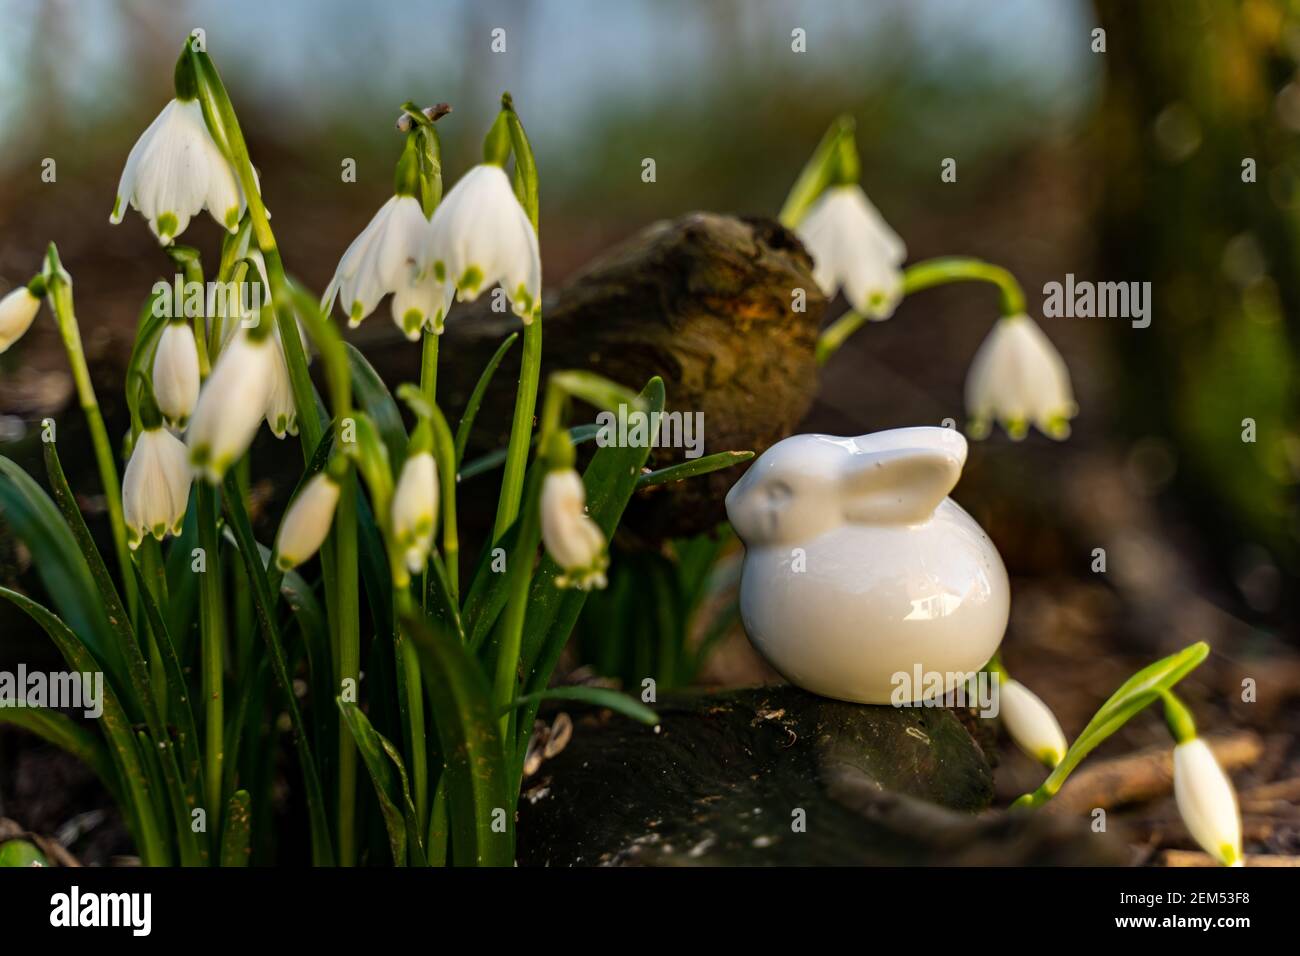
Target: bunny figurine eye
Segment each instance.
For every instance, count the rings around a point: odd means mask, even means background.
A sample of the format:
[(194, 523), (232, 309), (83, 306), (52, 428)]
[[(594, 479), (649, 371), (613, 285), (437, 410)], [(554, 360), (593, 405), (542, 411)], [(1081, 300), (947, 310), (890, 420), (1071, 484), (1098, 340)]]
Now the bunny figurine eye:
[(852, 438), (802, 434), (782, 441), (760, 456), (727, 495), (727, 514), (746, 547), (741, 586), (741, 613), (746, 630), (758, 650), (792, 683), (822, 695), (864, 703), (899, 703), (899, 684), (908, 686), (907, 703), (940, 685), (947, 691), (989, 661), (1002, 639), (1008, 618), (1009, 588), (1003, 563), (988, 536), (949, 496), (966, 461), (966, 440), (950, 429), (920, 427), (893, 430)]

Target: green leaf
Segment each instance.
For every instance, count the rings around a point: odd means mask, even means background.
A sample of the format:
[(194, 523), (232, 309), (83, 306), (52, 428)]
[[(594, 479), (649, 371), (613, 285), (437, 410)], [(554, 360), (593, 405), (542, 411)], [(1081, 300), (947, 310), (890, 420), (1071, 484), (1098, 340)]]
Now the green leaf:
[(31, 553), (36, 571), (59, 614), (95, 659), (93, 670), (105, 670), (125, 685), (125, 672), (113, 629), (110, 625), (84, 555), (54, 504), (38, 484), (10, 459), (0, 456), (0, 515)]
[(228, 517), (253, 590), (254, 602), (270, 654), (273, 671), (284, 695), (292, 726), (294, 740), (304, 781), (311, 836), (313, 865), (332, 865), (334, 858), (322, 789), (310, 743), (296, 698), (285, 652), (274, 609), (275, 605), (268, 581), (234, 475), (230, 473), (226, 476), (224, 500)]
[[(544, 690), (586, 600), (587, 591), (556, 588), (555, 581), (561, 570), (547, 554), (533, 577), (524, 627), (520, 670), (524, 677), (525, 696)], [(649, 447), (626, 447), (608, 446), (598, 450), (584, 474), (589, 515), (601, 529), (607, 540), (611, 538), (635, 490), (636, 480), (651, 451)], [(521, 770), (524, 752), (538, 705), (536, 701), (529, 701), (516, 723), (517, 738), (514, 743), (516, 783)], [(657, 375), (649, 381), (638, 398), (650, 415), (663, 411), (665, 400), (664, 384)]]
[(395, 747), (373, 728), (369, 720), (356, 704), (336, 697), (336, 702), (349, 729), (370, 775), (388, 832), (395, 866), (407, 866), (408, 852), (415, 865), (424, 865), (422, 841), (404, 765)]
[[(99, 723), (111, 746), (111, 751), (127, 800), (121, 806), (145, 865), (167, 865), (170, 861), (155, 812), (148, 778), (131, 729), (131, 724), (106, 674), (103, 691), (103, 711)], [(45, 607), (14, 591), (0, 587), (0, 595), (22, 610), (46, 631), (74, 671), (93, 672), (99, 669), (93, 656), (68, 626)]]
[(408, 439), (399, 408), (384, 382), (359, 350), (350, 344), (345, 345), (356, 403), (371, 418), (387, 449), (389, 459), (395, 472), (399, 470), (404, 459)]
[(240, 789), (233, 794), (228, 802), (221, 850), (220, 865), (224, 867), (247, 867), (251, 852), (251, 797), (247, 790)]
[[(458, 864), (489, 866), (513, 866), (513, 800), (510, 793), (505, 758), (490, 700), (488, 684), (476, 662), (454, 635), (442, 628), (430, 628), (418, 614), (411, 612), (402, 615), (402, 627), (410, 636), (417, 651), (444, 758), (450, 816), (453, 861)], [(503, 832), (494, 831), (494, 822), (500, 822)]]
[(636, 486), (637, 490), (712, 473), (751, 460), (754, 456), (753, 451), (727, 451), (689, 460), (667, 467), (638, 475)]
[(148, 667), (137, 639), (137, 633), (77, 505), (62, 469), (55, 442), (44, 443), (44, 455), (54, 500), (84, 557), (107, 614), (107, 618), (116, 635), (116, 645), (126, 665), (126, 673), (133, 696), (132, 701), (143, 715), (155, 739), (166, 740), (159, 710), (152, 691)]
[(474, 388), (462, 414), (455, 437), (455, 459), (459, 471), (471, 432), (485, 393), (498, 367), (506, 354), (518, 338), (520, 333), (514, 332), (502, 342), (483, 370)]
[(557, 699), (578, 701), (609, 709), (650, 726), (658, 726), (659, 719), (655, 711), (628, 695), (608, 688), (592, 686), (561, 686), (520, 696), (501, 709), (500, 713), (505, 713), (517, 707), (540, 701)]
[(153, 597), (147, 586), (138, 566), (133, 565), (139, 588), (140, 601), (162, 657), (167, 682), (176, 706), (168, 707), (169, 719), (179, 724), (179, 744), (182, 757), (183, 777), (189, 784), (187, 790), (196, 807), (199, 801), (202, 761), (199, 746), (199, 739), (189, 696), (187, 679), (182, 669), (169, 632)]
[(49, 862), (42, 852), (33, 844), (25, 840), (10, 840), (0, 845), (0, 868), (48, 867)]
[(1197, 642), (1140, 670), (1130, 678), (1104, 703), (1067, 751), (1065, 756), (1035, 793), (1021, 798), (1016, 804), (1035, 805), (1044, 802), (1058, 791), (1074, 768), (1092, 751), (1136, 714), (1170, 690), (1205, 659), (1211, 648), (1204, 642)]

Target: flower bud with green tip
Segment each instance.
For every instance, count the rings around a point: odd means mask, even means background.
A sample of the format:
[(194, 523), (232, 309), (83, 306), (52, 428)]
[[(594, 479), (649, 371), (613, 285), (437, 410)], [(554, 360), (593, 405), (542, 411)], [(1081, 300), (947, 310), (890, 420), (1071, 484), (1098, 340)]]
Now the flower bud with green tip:
[(265, 306), (259, 326), (251, 329), (239, 329), (222, 352), (211, 374), (203, 385), (187, 434), (192, 463), (206, 480), (214, 484), (219, 483), (227, 469), (247, 451), (267, 410), (276, 380), (275, 363), (280, 360), (271, 330), (274, 324), (271, 306)]
[(157, 404), (168, 426), (179, 430), (185, 427), (198, 399), (200, 388), (200, 365), (196, 340), (192, 328), (183, 318), (169, 320), (159, 339), (152, 367), (152, 378)]
[(572, 443), (567, 432), (560, 429), (552, 434), (542, 452), (550, 468), (543, 479), (540, 504), (542, 536), (546, 551), (562, 570), (555, 582), (559, 588), (575, 587), (581, 590), (602, 589), (607, 585), (605, 573), (608, 566), (607, 542), (600, 528), (586, 512), (586, 490), (582, 478), (573, 467), (574, 455)]
[(1180, 814), (1193, 838), (1209, 855), (1225, 866), (1242, 866), (1244, 862), (1241, 845), (1241, 819), (1234, 789), (1208, 745), (1198, 736), (1190, 713), (1172, 693), (1164, 693), (1166, 721), (1176, 741), (1173, 757), (1175, 799)]
[(184, 520), (192, 479), (192, 471), (186, 446), (163, 427), (162, 416), (148, 380), (144, 378), (140, 406), (142, 430), (136, 440), (123, 477), (122, 498), (128, 546), (135, 551), (146, 534), (161, 540), (169, 533), (179, 534)]
[(412, 434), (403, 466), (394, 491), (391, 510), (391, 529), (395, 545), (401, 552), (407, 567), (412, 574), (418, 573), (423, 569), (431, 549), (439, 503), (439, 475), (433, 452), (433, 437), (431, 425), (426, 421), (421, 421)]
[(310, 559), (319, 550), (330, 530), (340, 495), (342, 473), (346, 466), (346, 459), (337, 456), (325, 470), (311, 477), (294, 498), (287, 509), (277, 533), (275, 548), (276, 566), (283, 571), (289, 570)]
[(1050, 437), (1061, 441), (1070, 434), (1069, 420), (1077, 413), (1068, 370), (1060, 354), (1036, 323), (1025, 314), (1000, 318), (981, 345), (969, 369), (965, 386), (967, 412), (971, 420), (968, 429), (970, 436), (977, 439), (988, 436), (992, 420), (1000, 421), (1013, 441), (1024, 438), (1031, 424)]
[(38, 314), (41, 302), (45, 295), (46, 287), (44, 277), (36, 276), (26, 285), (13, 290), (0, 299), (0, 354), (6, 351), (27, 332)]
[(1011, 739), (1027, 754), (1050, 768), (1055, 768), (1065, 756), (1068, 745), (1059, 723), (1050, 709), (1039, 697), (1001, 669), (998, 674), (998, 691), (999, 715)]

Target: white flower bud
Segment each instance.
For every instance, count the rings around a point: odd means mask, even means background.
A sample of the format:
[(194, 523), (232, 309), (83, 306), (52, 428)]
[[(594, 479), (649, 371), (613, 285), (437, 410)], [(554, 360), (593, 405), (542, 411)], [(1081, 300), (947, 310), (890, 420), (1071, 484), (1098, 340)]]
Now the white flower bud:
[(409, 455), (403, 466), (392, 500), (391, 517), (393, 533), (409, 570), (413, 575), (423, 569), (431, 548), (439, 500), (438, 473), (435, 459), (429, 451)]
[(893, 313), (902, 292), (901, 264), (906, 257), (906, 247), (857, 184), (828, 187), (811, 207), (796, 231), (814, 261), (814, 278), (825, 295), (832, 298), (841, 288), (854, 310), (872, 319), (886, 319)]
[(1175, 798), (1180, 813), (1193, 838), (1211, 856), (1226, 866), (1243, 866), (1240, 816), (1233, 787), (1206, 743), (1198, 737), (1176, 745), (1173, 757)]
[(185, 322), (168, 322), (160, 337), (154, 359), (152, 371), (152, 382), (158, 406), (168, 425), (178, 429), (184, 428), (196, 404), (200, 388), (200, 373), (197, 346), (192, 329)]
[(256, 341), (244, 330), (240, 330), (221, 353), (216, 366), (203, 386), (187, 435), (193, 465), (210, 482), (219, 483), (227, 469), (247, 451), (266, 412), (275, 375), (274, 364), (277, 359), (274, 341), (270, 335)]
[(585, 511), (586, 492), (581, 476), (573, 468), (550, 471), (544, 478), (540, 504), (543, 541), (547, 552), (564, 572), (556, 581), (558, 587), (574, 586), (580, 589), (603, 588), (606, 584), (605, 570), (608, 565), (605, 536)]
[(25, 286), (13, 289), (0, 300), (0, 353), (4, 352), (26, 333), (38, 314), (41, 301)]
[(999, 419), (1013, 439), (1024, 438), (1031, 423), (1052, 438), (1062, 439), (1070, 435), (1069, 420), (1077, 411), (1072, 393), (1068, 369), (1059, 353), (1036, 323), (1023, 314), (999, 319), (980, 347), (970, 367), (965, 386), (967, 411), (972, 420), (969, 431), (976, 438), (987, 436), (990, 420)]
[(454, 289), (458, 300), (473, 301), (484, 291), (500, 283), (514, 311), (528, 325), (541, 307), (541, 267), (537, 235), (503, 168), (492, 164), (479, 164), (464, 175), (436, 208), (432, 223), (432, 253), (435, 275), (444, 285), (444, 314)]
[(1024, 685), (1010, 678), (998, 680), (999, 715), (1010, 737), (1026, 753), (1051, 768), (1055, 768), (1065, 756), (1068, 745), (1058, 721), (1044, 702)]
[(244, 199), (236, 173), (209, 133), (198, 101), (172, 99), (139, 138), (129, 154), (120, 181), (110, 222), (116, 224), (122, 220), (127, 202), (143, 214), (160, 243), (169, 245), (183, 233), (193, 216), (205, 208), (227, 231), (236, 232), (245, 207)]
[(175, 534), (180, 532), (187, 506), (192, 477), (188, 451), (182, 442), (163, 428), (144, 429), (137, 439), (123, 478), (122, 499), (124, 519), (128, 533), (128, 545), (134, 550), (146, 534), (151, 534), (160, 541), (168, 532)]
[(275, 551), (278, 569), (288, 570), (308, 560), (319, 550), (329, 532), (340, 495), (340, 487), (327, 473), (321, 472), (312, 477), (295, 497), (285, 514), (277, 534)]

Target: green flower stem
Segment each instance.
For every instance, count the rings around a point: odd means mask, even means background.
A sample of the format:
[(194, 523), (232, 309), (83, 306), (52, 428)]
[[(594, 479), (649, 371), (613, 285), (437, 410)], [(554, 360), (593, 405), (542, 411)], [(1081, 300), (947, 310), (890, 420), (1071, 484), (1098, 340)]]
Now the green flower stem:
[(119, 479), (113, 453), (86, 362), (73, 301), (71, 276), (63, 269), (55, 245), (51, 243), (47, 252), (46, 277), (47, 299), (55, 318), (71, 369), (80, 404), (91, 434), (92, 445), (106, 502), (123, 589), (129, 614), (134, 620), (138, 601), (127, 540)]
[[(136, 552), (142, 577), (157, 607), (164, 608), (168, 606), (166, 575), (162, 561), (160, 543), (150, 535), (145, 535)], [(147, 623), (142, 625), (148, 633), (150, 679), (161, 720), (166, 723), (169, 697), (165, 668), (159, 643), (159, 637)]]
[[(247, 204), (254, 238), (265, 260), (278, 327), (290, 375), (305, 461), (309, 463), (325, 428), (317, 409), (292, 303), (293, 297), (236, 113), (213, 62), (204, 51), (195, 50), (193, 42), (188, 40), (177, 75), (186, 66), (193, 71), (205, 120), (212, 135), (235, 167)], [(321, 557), (331, 620), (335, 621), (336, 671), (340, 686), (344, 679), (359, 680), (360, 637), (358, 564), (355, 504), (355, 481), (350, 477), (344, 487), (334, 525), (333, 542), (322, 548)], [(357, 772), (356, 745), (350, 734), (340, 732), (338, 858), (345, 867), (355, 862), (355, 799)], [(335, 414), (341, 423), (350, 410), (336, 407)]]
[[(1002, 314), (1006, 317), (1025, 313), (1025, 298), (1019, 283), (1009, 271), (999, 266), (969, 257), (942, 257), (914, 263), (903, 270), (902, 296), (945, 284), (961, 281), (979, 281), (991, 283), (1000, 290)], [(821, 333), (816, 344), (816, 361), (822, 366), (855, 331), (868, 321), (867, 317), (855, 311), (849, 311), (836, 320)]]
[[(518, 517), (526, 470), (540, 375), (542, 348), (542, 309), (539, 301), (532, 321), (525, 325), (523, 352), (514, 413), (493, 534), (495, 544)], [(485, 143), (485, 158), (490, 162), (500, 159), (506, 137), (515, 160), (514, 183), (516, 194), (534, 229), (539, 234), (539, 195), (538, 174), (531, 146), (514, 107), (511, 95), (507, 92), (502, 97), (500, 112)]]
[(1197, 735), (1195, 722), (1189, 709), (1170, 691), (1164, 691), (1161, 695), (1164, 704), (1166, 721), (1171, 733), (1178, 745), (1195, 739)]
[(520, 526), (513, 552), (508, 558), (509, 594), (501, 625), (501, 639), (493, 687), (493, 704), (501, 711), (500, 728), (502, 741), (512, 740), (511, 727), (516, 711), (508, 706), (515, 697), (522, 638), (535, 553), (541, 538), (540, 485), (549, 464), (548, 456), (552, 445), (551, 436), (562, 429), (563, 412), (568, 398), (552, 379), (547, 389), (542, 414), (541, 430), (532, 479), (529, 483)]
[(204, 738), (206, 803), (210, 832), (220, 832), (222, 772), (224, 759), (223, 746), (223, 687), (225, 640), (225, 621), (219, 545), (216, 522), (217, 512), (216, 489), (205, 481), (198, 481), (196, 489), (198, 539), (205, 563), (199, 586), (199, 609), (201, 656), (201, 694), (204, 702), (205, 722)]
[(456, 495), (457, 478), (455, 464), (455, 444), (449, 425), (439, 407), (433, 403), (430, 418), (434, 440), (433, 452), (439, 469), (443, 548), (443, 558), (451, 601), (459, 604), (458, 560), (459, 546)]
[[(356, 513), (357, 487), (355, 473), (350, 469), (342, 483), (334, 527), (336, 570), (339, 587), (337, 607), (339, 636), (338, 647), (339, 685), (344, 680), (352, 680), (355, 686), (360, 680), (360, 615), (358, 581), (358, 551)], [(351, 733), (339, 733), (337, 849), (339, 865), (353, 866), (356, 859), (355, 827), (358, 753)]]
[(540, 309), (532, 322), (525, 327), (520, 377), (518, 382), (515, 407), (493, 534), (494, 543), (500, 540), (518, 516), (531, 437), (541, 365), (542, 345), (542, 320)]
[[(420, 391), (430, 405), (434, 405), (436, 401), (437, 366), (440, 336), (427, 329), (423, 333), (421, 362)], [(423, 610), (427, 612), (428, 606), (428, 570), (426, 565), (421, 584), (421, 605)], [(453, 571), (453, 587), (455, 582), (455, 576)], [(418, 679), (418, 665), (415, 671)]]
[[(792, 187), (778, 216), (780, 223), (788, 229), (795, 228), (813, 204), (828, 186), (845, 180), (857, 182), (856, 151), (853, 145), (855, 123), (851, 116), (841, 116), (832, 123)], [(848, 164), (851, 168), (843, 169)]]

